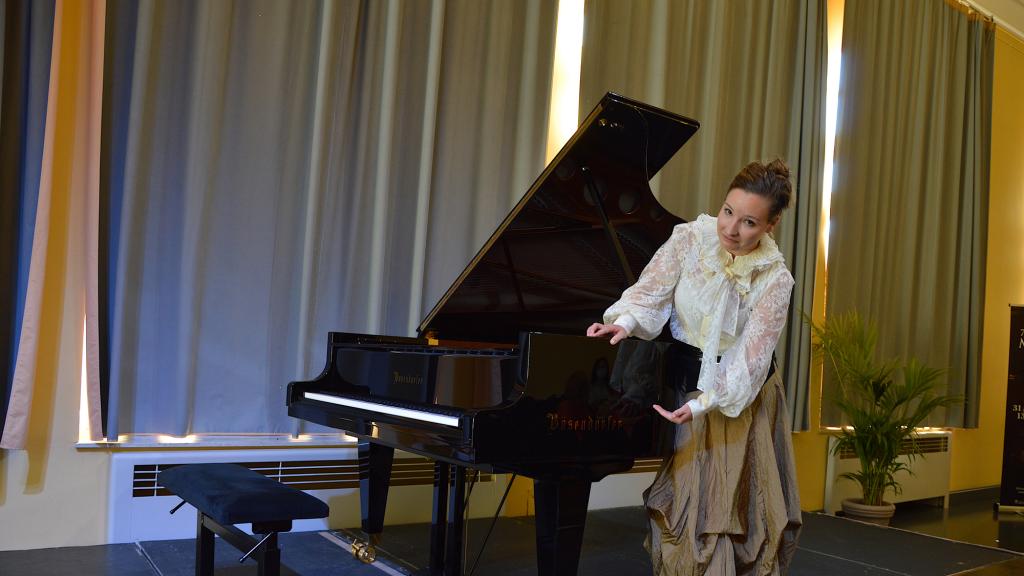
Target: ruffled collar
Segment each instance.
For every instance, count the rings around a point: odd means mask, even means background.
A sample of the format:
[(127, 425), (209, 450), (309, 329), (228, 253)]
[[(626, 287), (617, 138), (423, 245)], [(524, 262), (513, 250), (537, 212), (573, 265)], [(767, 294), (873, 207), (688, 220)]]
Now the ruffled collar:
[(754, 272), (769, 268), (777, 262), (783, 262), (784, 258), (773, 238), (767, 234), (763, 236), (757, 248), (747, 254), (735, 257), (722, 246), (717, 233), (717, 218), (702, 213), (695, 222), (698, 233), (699, 258), (705, 271), (711, 275), (721, 273), (731, 280), (739, 294), (746, 295), (750, 290), (751, 278)]

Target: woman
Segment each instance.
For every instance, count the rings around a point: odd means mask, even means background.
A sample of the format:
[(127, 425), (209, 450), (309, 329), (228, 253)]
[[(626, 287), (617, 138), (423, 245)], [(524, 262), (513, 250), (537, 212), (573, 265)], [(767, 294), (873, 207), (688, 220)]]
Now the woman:
[(658, 250), (637, 281), (605, 313), (603, 322), (589, 326), (587, 336), (610, 337), (612, 345), (631, 335), (650, 340), (659, 335), (666, 321), (688, 354), (683, 385), (693, 390), (680, 408), (652, 407), (663, 417), (676, 424), (675, 454), (666, 460), (644, 497), (652, 525), (648, 543), (656, 575), (727, 574), (777, 574), (785, 572), (794, 552), (801, 521), (789, 425), (780, 375), (774, 370), (773, 353), (785, 322), (794, 281), (770, 233), (793, 197), (788, 169), (780, 159), (766, 165), (754, 161), (735, 176), (717, 217), (702, 215), (692, 222), (677, 226), (669, 240)]

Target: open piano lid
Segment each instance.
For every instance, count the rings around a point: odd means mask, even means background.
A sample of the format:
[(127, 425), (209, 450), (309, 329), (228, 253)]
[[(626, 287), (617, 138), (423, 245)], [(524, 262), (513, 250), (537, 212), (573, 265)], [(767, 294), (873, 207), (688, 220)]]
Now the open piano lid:
[(699, 128), (699, 122), (608, 92), (422, 322), (418, 333), (451, 340), (468, 340), (514, 344), (523, 330), (582, 335), (637, 277), (658, 248), (682, 220), (665, 210), (652, 195), (648, 182)]

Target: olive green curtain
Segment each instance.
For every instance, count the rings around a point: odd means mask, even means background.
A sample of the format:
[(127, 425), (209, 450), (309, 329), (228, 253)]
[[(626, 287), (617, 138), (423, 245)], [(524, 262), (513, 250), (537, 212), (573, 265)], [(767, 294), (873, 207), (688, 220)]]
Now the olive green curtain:
[[(934, 417), (931, 425), (977, 426), (987, 221), (994, 27), (977, 16), (942, 0), (895, 2), (884, 0), (846, 0), (828, 266), (828, 314), (855, 308), (878, 324), (880, 353), (884, 356), (913, 356), (948, 371), (948, 392), (966, 397), (966, 403)], [(829, 400), (835, 389), (825, 382), (822, 424), (838, 424), (840, 416)]]
[(638, 1), (590, 0), (587, 4), (581, 80), (581, 113), (586, 114), (606, 91), (618, 92), (699, 120), (702, 126), (696, 136), (669, 162), (652, 184), (663, 206), (689, 221), (701, 213), (716, 214), (734, 174), (751, 160), (785, 159), (795, 174), (796, 204), (785, 216), (774, 234), (796, 279), (789, 322), (776, 352), (784, 371), (793, 429), (807, 429), (810, 373), (810, 336), (800, 314), (810, 312), (813, 293), (824, 154), (824, 104), (826, 53), (825, 2), (821, 0), (734, 0), (713, 3), (705, 0), (642, 0)]

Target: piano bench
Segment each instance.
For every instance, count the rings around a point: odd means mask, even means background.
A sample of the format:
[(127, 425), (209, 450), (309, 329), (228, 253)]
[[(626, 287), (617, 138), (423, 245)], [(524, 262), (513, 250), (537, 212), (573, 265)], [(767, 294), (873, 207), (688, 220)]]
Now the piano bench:
[[(213, 576), (214, 533), (218, 534), (226, 541), (245, 553), (240, 562), (251, 556), (257, 560), (259, 576), (278, 576), (281, 572), (277, 533), (291, 531), (293, 520), (327, 517), (329, 506), (320, 500), (297, 489), (280, 483), (237, 464), (210, 464), (191, 464), (176, 466), (160, 472), (158, 479), (159, 484), (183, 500), (170, 512), (173, 513), (186, 502), (197, 509), (196, 576)], [(261, 541), (233, 526), (233, 524), (252, 523), (252, 533), (263, 535)]]

